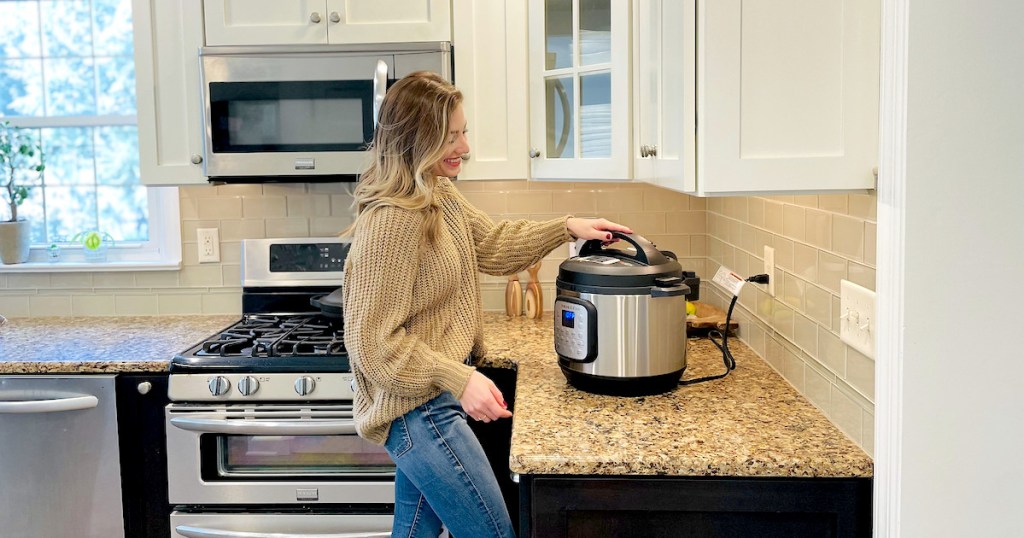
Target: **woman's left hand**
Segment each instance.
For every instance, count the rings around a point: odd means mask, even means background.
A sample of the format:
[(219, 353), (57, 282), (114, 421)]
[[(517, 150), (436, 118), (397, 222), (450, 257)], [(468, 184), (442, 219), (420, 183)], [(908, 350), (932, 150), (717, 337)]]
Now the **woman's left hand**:
[(595, 240), (600, 240), (608, 242), (613, 241), (613, 237), (610, 232), (616, 231), (626, 233), (632, 233), (631, 229), (625, 226), (611, 222), (602, 218), (593, 219), (572, 217), (567, 220), (566, 225), (569, 233), (578, 239)]

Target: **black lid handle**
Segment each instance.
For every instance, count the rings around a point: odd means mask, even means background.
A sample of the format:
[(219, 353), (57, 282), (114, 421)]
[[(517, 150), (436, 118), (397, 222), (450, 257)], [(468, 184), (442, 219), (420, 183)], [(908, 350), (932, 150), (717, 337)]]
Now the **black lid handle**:
[(654, 244), (638, 234), (629, 234), (613, 230), (612, 235), (629, 243), (636, 249), (636, 256), (630, 256), (628, 252), (617, 249), (605, 249), (602, 240), (589, 240), (584, 243), (579, 252), (580, 257), (594, 254), (615, 255), (628, 257), (646, 265), (660, 265), (667, 261), (664, 255), (656, 248)]

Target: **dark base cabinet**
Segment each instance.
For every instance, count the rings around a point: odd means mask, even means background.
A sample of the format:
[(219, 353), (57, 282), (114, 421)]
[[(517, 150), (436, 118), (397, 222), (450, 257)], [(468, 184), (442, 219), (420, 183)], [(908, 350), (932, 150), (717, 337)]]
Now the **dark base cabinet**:
[(872, 530), (872, 482), (870, 478), (814, 479), (792, 478), (726, 478), (521, 476), (521, 537), (564, 538), (634, 537), (657, 538), (725, 538), (755, 536), (759, 538), (839, 538), (870, 537)]
[[(512, 481), (509, 466), (510, 447), (512, 428), (512, 420), (502, 420), (486, 423), (470, 420), (468, 424), (479, 439), (500, 487), (512, 520), (514, 529), (518, 527), (519, 517), (519, 487)], [(514, 413), (515, 402), (516, 374), (515, 370), (501, 368), (479, 367), (478, 371), (491, 379), (502, 393), (510, 410)]]
[[(132, 538), (153, 537), (165, 538), (170, 536), (164, 408), (169, 401), (167, 397), (168, 376), (164, 374), (119, 374), (115, 382), (116, 391), (121, 473), (122, 497), (125, 522), (125, 536)], [(140, 393), (140, 386), (146, 393)]]

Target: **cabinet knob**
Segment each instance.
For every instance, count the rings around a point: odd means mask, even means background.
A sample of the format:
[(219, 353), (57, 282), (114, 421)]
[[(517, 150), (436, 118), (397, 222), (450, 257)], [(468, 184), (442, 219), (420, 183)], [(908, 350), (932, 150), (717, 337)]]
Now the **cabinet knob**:
[(535, 148), (531, 148), (529, 152), (529, 157), (532, 158), (530, 159), (539, 157), (541, 155), (540, 151)]
[(147, 381), (137, 384), (137, 389), (138, 393), (143, 395), (147, 394), (151, 391), (152, 387), (152, 383)]
[(329, 21), (333, 23), (337, 23), (341, 22), (341, 17), (339, 13), (335, 11), (334, 11), (329, 14)]
[(461, 160), (465, 162), (465, 161), (469, 161), (471, 157), (471, 154), (467, 153), (462, 155), (461, 156)]
[(649, 145), (641, 145), (640, 150), (640, 154), (642, 158), (652, 157), (657, 155), (657, 147)]
[(200, 164), (203, 162), (203, 158), (201, 155), (197, 154), (193, 154), (190, 159), (192, 164)]
[(310, 16), (310, 21), (314, 23), (320, 23), (321, 21), (321, 17), (319, 13), (317, 12), (313, 12)]

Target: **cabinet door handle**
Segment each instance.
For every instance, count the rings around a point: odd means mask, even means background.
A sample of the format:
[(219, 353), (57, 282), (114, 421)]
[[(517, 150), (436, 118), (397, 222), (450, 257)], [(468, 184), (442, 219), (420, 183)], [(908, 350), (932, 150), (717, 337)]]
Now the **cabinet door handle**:
[(317, 12), (312, 12), (310, 16), (310, 21), (316, 24), (321, 22), (321, 17), (319, 13)]
[(339, 13), (335, 11), (334, 11), (329, 14), (329, 21), (333, 23), (337, 23), (341, 22), (341, 17)]
[(535, 148), (531, 148), (529, 152), (529, 157), (532, 158), (530, 159), (539, 157), (541, 155), (540, 151)]
[(641, 145), (640, 150), (640, 154), (642, 158), (653, 157), (657, 155), (657, 147), (649, 145)]
[(82, 410), (91, 408), (95, 408), (98, 404), (98, 398), (91, 395), (83, 395), (74, 397), (54, 399), (35, 400), (23, 401), (0, 401), (0, 413), (43, 413)]

